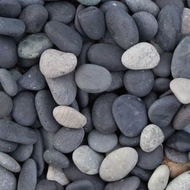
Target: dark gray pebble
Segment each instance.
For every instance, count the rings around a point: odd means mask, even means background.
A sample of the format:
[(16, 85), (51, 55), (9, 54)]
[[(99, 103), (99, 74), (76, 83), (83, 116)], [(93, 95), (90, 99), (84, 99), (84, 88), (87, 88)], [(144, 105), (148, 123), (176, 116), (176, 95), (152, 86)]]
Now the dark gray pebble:
[(27, 59), (19, 58), (18, 62), (17, 63), (18, 66), (21, 67), (25, 68), (29, 68), (33, 66), (34, 66), (34, 65), (39, 63), (39, 58), (31, 59)]
[(142, 100), (135, 96), (131, 95), (122, 95), (115, 100), (112, 106), (112, 112), (117, 125), (118, 125), (118, 127), (123, 134), (128, 137), (134, 137), (140, 134), (143, 129), (147, 124), (147, 116), (146, 109), (145, 105)]
[(139, 146), (140, 142), (140, 136), (132, 137), (126, 137), (125, 135), (121, 134), (119, 137), (119, 143), (123, 146), (130, 147), (134, 147)]
[(170, 89), (170, 85), (169, 87), (171, 80), (168, 78), (157, 78), (156, 80), (155, 78), (153, 89), (153, 91), (157, 92), (161, 92), (162, 93)]
[(81, 108), (85, 108), (88, 104), (89, 100), (89, 94), (88, 93), (84, 91), (79, 88), (77, 90), (77, 99), (78, 103)]
[(49, 132), (43, 128), (40, 128), (40, 130), (43, 140), (44, 143), (44, 147), (45, 151), (47, 149), (53, 149), (54, 148), (53, 143), (53, 141), (55, 133), (51, 132)]
[(7, 153), (12, 152), (18, 147), (18, 144), (13, 142), (8, 141), (1, 139), (0, 140), (0, 151), (3, 152)]
[(70, 104), (70, 108), (71, 107), (78, 111), (80, 110), (79, 107), (77, 100), (76, 99)]
[(44, 5), (44, 0), (18, 0), (18, 1), (20, 4), (22, 8), (23, 8), (32, 4), (39, 4)]
[(99, 40), (100, 43), (103, 43), (113, 45), (119, 47), (110, 34), (108, 30), (106, 30), (102, 39)]
[(65, 187), (61, 186), (61, 189), (58, 189), (59, 184), (57, 182), (44, 179), (43, 179), (39, 181), (37, 185), (36, 190), (64, 190), (64, 188)]
[(158, 97), (156, 93), (152, 91), (149, 93), (149, 94), (144, 97), (143, 96), (143, 101), (145, 104), (147, 109), (149, 109), (149, 108), (153, 102), (157, 100)]
[(85, 189), (90, 190), (94, 190), (94, 186), (90, 181), (85, 179), (81, 179), (81, 180), (76, 181), (69, 184), (66, 188), (66, 190), (84, 190)]
[(80, 11), (86, 8), (85, 7), (83, 4), (79, 4), (76, 11), (74, 25), (75, 23), (75, 27), (80, 34), (85, 35), (85, 34), (80, 24), (78, 16)]
[(163, 128), (161, 128), (161, 129), (164, 135), (164, 140), (167, 140), (170, 136), (174, 134), (175, 130), (171, 124)]

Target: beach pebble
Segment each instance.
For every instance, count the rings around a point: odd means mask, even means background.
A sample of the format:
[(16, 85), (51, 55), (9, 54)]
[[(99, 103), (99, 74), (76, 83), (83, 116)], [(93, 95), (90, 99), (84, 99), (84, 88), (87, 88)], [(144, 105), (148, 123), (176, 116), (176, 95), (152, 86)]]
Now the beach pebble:
[(140, 136), (132, 137), (126, 137), (125, 135), (121, 134), (119, 137), (119, 143), (123, 146), (131, 147), (135, 147), (139, 145), (140, 143)]
[(18, 1), (22, 8), (23, 8), (32, 4), (37, 4), (44, 5), (44, 1), (42, 0), (18, 0)]
[(86, 6), (91, 6), (96, 5), (102, 0), (77, 0), (78, 2)]
[(160, 8), (161, 9), (168, 5), (174, 5), (178, 7), (179, 9), (180, 7), (180, 10), (184, 8), (184, 5), (183, 0), (153, 0)]
[(13, 142), (8, 141), (1, 139), (0, 140), (0, 151), (2, 152), (9, 153), (14, 151), (18, 146), (18, 144)]
[(100, 167), (99, 175), (104, 181), (113, 182), (119, 180), (123, 178), (128, 174), (130, 173), (137, 163), (138, 159), (138, 155), (135, 149), (128, 147), (122, 147), (124, 148), (120, 148), (110, 153), (103, 161)]
[(170, 84), (171, 80), (168, 78), (156, 78), (154, 81), (154, 85), (152, 90), (156, 92), (161, 92), (162, 93), (167, 91), (170, 90)]
[(82, 109), (81, 108), (81, 113), (86, 117), (87, 121), (86, 125), (83, 127), (85, 131), (85, 133), (89, 133), (94, 127), (92, 122), (92, 118), (91, 109), (92, 108), (86, 107)]
[(149, 108), (154, 101), (156, 101), (158, 96), (157, 95), (155, 92), (151, 91), (148, 95), (142, 98), (142, 99), (145, 104), (147, 109), (149, 109)]
[(94, 190), (94, 186), (89, 180), (81, 179), (82, 180), (78, 180), (69, 184), (66, 188), (66, 190), (84, 190), (85, 189), (90, 190)]
[(66, 53), (53, 49), (49, 49), (45, 51), (44, 51), (42, 55), (41, 56), (39, 66), (40, 64), (40, 70), (45, 77), (50, 78), (56, 78), (67, 74), (73, 71), (75, 68), (77, 64), (77, 59), (75, 55), (71, 53)]
[(185, 8), (183, 9), (182, 20), (182, 26), (181, 31), (182, 35), (189, 35), (190, 33), (190, 23), (189, 25), (190, 19), (190, 9), (189, 8)]
[(36, 190), (64, 190), (63, 187), (64, 186), (60, 186), (63, 188), (59, 189), (58, 188), (58, 183), (57, 182), (44, 179), (43, 179), (39, 181), (37, 185)]

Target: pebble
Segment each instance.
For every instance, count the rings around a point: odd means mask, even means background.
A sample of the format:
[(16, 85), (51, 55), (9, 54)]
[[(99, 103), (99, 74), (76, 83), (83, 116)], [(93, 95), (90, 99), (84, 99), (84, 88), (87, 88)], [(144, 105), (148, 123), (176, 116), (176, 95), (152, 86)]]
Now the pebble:
[(138, 177), (134, 176), (130, 177), (128, 177), (124, 179), (117, 182), (109, 183), (105, 186), (105, 190), (116, 190), (121, 189), (134, 190), (138, 188), (140, 184), (140, 181)]
[(136, 96), (141, 97), (148, 95), (151, 91), (153, 87), (154, 83), (154, 76), (151, 70), (128, 70), (125, 74), (123, 80), (124, 85), (126, 89), (128, 92), (129, 93)]
[(44, 148), (45, 150), (50, 149), (54, 149), (53, 142), (54, 137), (55, 133), (54, 132), (50, 132), (44, 129), (45, 128), (40, 128), (40, 130), (43, 140), (44, 144)]
[(125, 135), (121, 134), (119, 137), (119, 143), (123, 146), (131, 147), (135, 147), (139, 145), (140, 143), (140, 136), (132, 137), (126, 137)]
[(62, 185), (62, 186), (66, 185), (70, 183), (70, 181), (64, 173), (62, 169), (61, 168), (57, 168), (50, 165), (49, 164), (47, 175), (47, 180), (54, 181), (55, 181)]
[(184, 35), (189, 35), (190, 33), (190, 24), (189, 26), (190, 18), (190, 9), (188, 8), (184, 8), (183, 10), (182, 19), (181, 34)]
[(165, 140), (167, 140), (173, 133), (174, 135), (175, 130), (173, 126), (170, 124), (166, 127), (162, 128), (161, 129), (164, 135)]
[(65, 127), (72, 128), (76, 129), (81, 128), (87, 123), (87, 120), (85, 116), (83, 115), (78, 111), (68, 106), (56, 106), (53, 111), (53, 115), (56, 121), (60, 124)]
[(19, 42), (18, 49), (18, 56), (21, 58), (28, 59), (32, 59), (40, 57), (41, 55), (44, 51), (53, 47), (53, 43), (50, 40), (46, 35), (45, 33), (36, 33), (38, 34), (34, 34), (28, 35)]
[(49, 90), (41, 90), (40, 92), (39, 90), (35, 97), (35, 105), (38, 116), (41, 124), (44, 129), (50, 132), (56, 132), (60, 127), (60, 126), (54, 118), (53, 115), (53, 110), (57, 105), (54, 100)]
[(85, 133), (89, 133), (94, 127), (92, 122), (91, 109), (88, 107), (84, 107), (86, 108), (81, 109), (81, 113), (86, 117), (87, 121), (86, 125), (83, 127), (85, 131)]
[(66, 168), (69, 166), (70, 162), (68, 158), (63, 154), (56, 150), (52, 149), (48, 149), (44, 152), (43, 157), (46, 163), (55, 167)]
[(168, 126), (179, 109), (181, 105), (180, 103), (174, 95), (170, 95), (161, 98), (155, 101), (150, 107), (148, 111), (148, 115), (151, 122), (156, 125), (162, 128)]
[[(76, 85), (84, 91), (90, 93), (99, 93), (104, 91), (108, 89), (111, 84), (112, 79), (111, 76), (110, 72), (108, 70), (101, 66), (93, 64), (84, 64), (86, 65), (82, 65), (76, 70), (75, 77)], [(89, 80), (86, 80), (87, 79)]]
[(88, 136), (88, 143), (91, 148), (97, 152), (104, 153), (111, 151), (117, 144), (118, 143), (118, 139), (116, 134), (115, 133), (109, 134), (103, 134), (99, 132), (95, 129), (91, 131)]
[(11, 172), (4, 168), (0, 166), (0, 181), (3, 183), (0, 183), (0, 189), (5, 190), (15, 190), (16, 188), (17, 181), (15, 177), (12, 173), (13, 172)]
[(36, 64), (38, 64), (39, 60), (39, 58), (31, 59), (27, 59), (19, 58), (17, 65), (20, 67), (27, 68), (29, 68), (35, 65)]
[(53, 97), (53, 98), (58, 105), (70, 105), (75, 99), (77, 92), (77, 85), (76, 87), (74, 72), (72, 72), (68, 74), (57, 78), (52, 79), (48, 78), (46, 78), (46, 81), (48, 85), (50, 90)]
[(82, 47), (82, 39), (80, 35), (75, 30), (68, 26), (60, 22), (56, 21), (49, 21), (45, 26), (45, 31), (50, 40), (58, 47), (58, 49), (64, 52), (69, 52), (74, 54), (77, 56), (79, 55)]
[(144, 11), (149, 13), (156, 17), (157, 17), (158, 14), (160, 10), (159, 8), (153, 1), (149, 0), (140, 0), (142, 1), (134, 0), (125, 0), (126, 3), (130, 10), (134, 13)]
[[(147, 124), (147, 117), (146, 108), (142, 100), (135, 96), (131, 95), (121, 95), (123, 96), (119, 96), (114, 102), (112, 106), (112, 110), (113, 116), (115, 120), (118, 127), (122, 133), (123, 134), (128, 137), (134, 137), (140, 134), (143, 129)], [(124, 101), (125, 103), (125, 104), (123, 103)], [(126, 116), (127, 114), (127, 118)]]
[(40, 66), (40, 70), (45, 77), (50, 78), (56, 78), (67, 74), (73, 71), (75, 68), (77, 64), (77, 59), (75, 55), (71, 53), (66, 53), (53, 49), (49, 49), (45, 51), (44, 51), (42, 55), (41, 56), (39, 66)]
[(37, 118), (37, 114), (35, 106), (35, 98), (34, 94), (28, 91), (23, 91), (19, 93), (14, 97), (13, 102), (14, 106), (12, 112), (12, 116), (17, 123), (24, 126), (30, 126), (35, 123), (35, 122)]
[(0, 151), (3, 152), (7, 153), (12, 152), (18, 147), (18, 144), (13, 142), (8, 141), (1, 139), (0, 140)]
[(78, 2), (86, 6), (90, 6), (97, 5), (99, 3), (100, 3), (101, 0), (77, 0)]
[[(165, 6), (160, 12), (158, 16), (158, 32), (156, 38), (156, 40), (159, 46), (165, 51), (173, 51), (175, 48), (180, 39), (181, 25), (182, 21), (181, 20), (181, 15), (179, 9), (174, 5), (167, 5), (169, 6)], [(171, 22), (171, 20), (175, 20), (175, 22)], [(164, 26), (168, 25), (167, 26), (167, 27)], [(168, 35), (169, 34), (171, 35)]]
[(122, 64), (127, 68), (133, 70), (139, 70), (150, 69), (155, 68), (158, 64), (160, 60), (160, 56), (156, 49), (155, 50), (154, 46), (146, 42), (141, 42), (136, 45), (125, 51), (121, 58)]
[(78, 103), (81, 108), (83, 108), (87, 107), (87, 106), (89, 102), (89, 94), (88, 93), (84, 91), (79, 88), (77, 88), (77, 97), (76, 98)]
[[(94, 103), (92, 109), (92, 119), (94, 127), (101, 133), (104, 134), (110, 134), (114, 132), (118, 129), (117, 125), (113, 117), (112, 110), (112, 105), (118, 96), (116, 94), (112, 93), (106, 93), (104, 94), (99, 96)], [(104, 117), (101, 116), (104, 115)]]
[(109, 44), (102, 43), (98, 43), (91, 46), (88, 51), (88, 58), (91, 63), (104, 67), (110, 71), (119, 71), (126, 70), (126, 68), (122, 65), (121, 58), (121, 57), (124, 52), (125, 51), (121, 48), (120, 47)]
[(162, 165), (158, 167), (154, 172), (149, 180), (148, 185), (149, 190), (164, 190), (166, 187), (168, 183), (169, 177), (170, 172), (168, 166), (164, 165)]
[(77, 129), (68, 128), (62, 127), (54, 136), (53, 142), (54, 148), (63, 153), (70, 153), (76, 149), (82, 142), (84, 138), (84, 130), (83, 128)]
[(85, 189), (90, 190), (94, 190), (94, 185), (88, 180), (83, 179), (73, 182), (66, 187), (66, 190), (84, 190)]
[(76, 10), (75, 6), (69, 2), (47, 2), (44, 7), (45, 7), (48, 12), (49, 20), (53, 20), (61, 22), (65, 24), (67, 24), (69, 23), (74, 19)]
[(124, 10), (120, 8), (113, 8), (107, 10), (105, 16), (107, 28), (111, 36), (118, 45), (125, 50), (126, 50), (134, 45), (138, 43), (139, 39), (139, 33), (136, 25), (134, 21), (130, 15)]
[(138, 159), (138, 155), (135, 149), (128, 147), (122, 147), (124, 148), (120, 148), (112, 152), (105, 158), (101, 164), (99, 172), (100, 177), (105, 181), (112, 182), (117, 181), (123, 178), (129, 174), (133, 168), (134, 168), (137, 163)]
[(153, 151), (151, 152), (145, 152), (140, 148), (136, 148), (136, 150), (138, 154), (139, 159), (138, 160), (137, 166), (138, 166), (143, 169), (149, 170), (153, 170), (157, 168), (162, 162), (163, 156), (163, 148), (160, 146), (158, 147)]
[(156, 101), (158, 96), (157, 95), (155, 92), (151, 91), (149, 94), (142, 98), (143, 101), (146, 106), (147, 109), (149, 109), (149, 108), (154, 101)]
[[(37, 185), (36, 190), (58, 190), (57, 187), (57, 185), (58, 183), (54, 181), (50, 181), (45, 179), (43, 179), (39, 181)], [(62, 190), (61, 188), (60, 190)]]
[(34, 190), (36, 189), (37, 181), (37, 167), (35, 161), (33, 159), (30, 159), (26, 160), (22, 166), (22, 168), (18, 179), (17, 190)]
[(96, 152), (88, 146), (87, 145), (83, 145), (79, 147), (73, 152), (72, 157), (73, 161), (79, 170), (84, 173), (87, 174), (91, 175), (98, 174), (100, 166), (104, 158), (105, 157), (101, 154)]
[(18, 1), (22, 8), (26, 7), (32, 4), (39, 4), (44, 5), (44, 1), (42, 0), (18, 0)]
[(166, 90), (170, 90), (170, 84), (171, 80), (168, 78), (156, 78), (154, 82), (154, 85), (152, 90), (156, 92), (163, 92), (161, 93), (168, 91)]
[(162, 131), (158, 126), (153, 124), (150, 124), (146, 126), (141, 133), (140, 140), (140, 145), (141, 149), (145, 152), (151, 152), (157, 148), (157, 147), (163, 143), (164, 139), (164, 135)]

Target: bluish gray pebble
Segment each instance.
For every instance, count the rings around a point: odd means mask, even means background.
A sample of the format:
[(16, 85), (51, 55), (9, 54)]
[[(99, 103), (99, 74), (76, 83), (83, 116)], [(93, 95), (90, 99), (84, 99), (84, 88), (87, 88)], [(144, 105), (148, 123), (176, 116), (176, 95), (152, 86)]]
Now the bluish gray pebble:
[(149, 108), (153, 102), (157, 100), (158, 97), (156, 93), (152, 91), (149, 93), (149, 94), (142, 98), (142, 99), (145, 104), (147, 109), (149, 109)]
[(153, 91), (157, 92), (161, 92), (161, 93), (165, 92), (170, 89), (170, 86), (169, 85), (171, 81), (169, 78), (156, 78), (154, 82)]
[(85, 34), (80, 24), (79, 20), (78, 15), (81, 10), (85, 9), (85, 6), (83, 4), (79, 4), (76, 11), (74, 25), (75, 23), (75, 27), (80, 34), (85, 35)]
[(18, 144), (13, 142), (8, 141), (1, 139), (0, 140), (0, 151), (3, 152), (7, 153), (12, 152), (18, 147)]
[(53, 140), (55, 133), (51, 132), (49, 132), (43, 128), (40, 128), (40, 130), (43, 140), (44, 144), (44, 148), (45, 150), (48, 149), (53, 149), (54, 148), (53, 144)]
[(75, 110), (79, 111), (79, 106), (77, 100), (75, 99), (70, 105), (70, 107), (74, 108)]
[(99, 42), (106, 44), (114, 45), (115, 46), (119, 47), (112, 37), (107, 29), (106, 30), (102, 39), (99, 40)]
[(133, 147), (139, 146), (140, 142), (140, 136), (132, 137), (126, 137), (125, 135), (121, 134), (119, 137), (119, 142), (122, 146)]
[(66, 188), (66, 190), (84, 190), (85, 189), (90, 190), (94, 190), (94, 186), (91, 181), (84, 179), (80, 179), (82, 180), (78, 180), (69, 184)]
[(173, 135), (175, 131), (174, 127), (170, 124), (169, 125), (163, 128), (161, 128), (162, 131), (164, 135), (166, 141), (171, 135)]
[(77, 90), (77, 100), (80, 107), (84, 108), (88, 105), (89, 99), (89, 94), (88, 93), (84, 91), (79, 88)]
[(37, 4), (44, 5), (44, 0), (18, 0), (18, 1), (20, 4), (22, 8), (23, 8), (32, 4)]
[(36, 190), (64, 190), (64, 188), (61, 184), (61, 189), (58, 189), (59, 185), (57, 182), (44, 179), (43, 179), (39, 181), (37, 185)]

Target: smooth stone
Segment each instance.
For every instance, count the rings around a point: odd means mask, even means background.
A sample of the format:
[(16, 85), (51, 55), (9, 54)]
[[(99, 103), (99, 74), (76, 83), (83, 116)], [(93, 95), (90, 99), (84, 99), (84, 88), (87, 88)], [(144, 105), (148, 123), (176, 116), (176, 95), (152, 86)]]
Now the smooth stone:
[(84, 137), (84, 130), (83, 128), (77, 129), (68, 128), (62, 127), (54, 136), (53, 142), (54, 148), (63, 153), (70, 153), (74, 151), (82, 142)]
[(5, 190), (16, 190), (16, 186), (17, 182), (16, 177), (12, 174), (13, 173), (4, 168), (0, 166), (0, 181), (3, 183), (0, 183), (0, 189)]
[(12, 0), (6, 1), (8, 0), (1, 0), (0, 5), (0, 16), (5, 17), (15, 18), (19, 15), (21, 11), (21, 7), (18, 1)]
[(140, 142), (140, 136), (134, 137), (126, 137), (125, 135), (121, 134), (119, 137), (119, 143), (123, 146), (130, 147), (134, 147), (139, 146)]
[(175, 78), (185, 78), (190, 79), (189, 62), (189, 57), (190, 49), (188, 45), (190, 42), (190, 36), (187, 36), (179, 43), (175, 50), (172, 58), (171, 69), (171, 73), (174, 79)]
[(135, 149), (128, 147), (123, 147), (125, 148), (120, 148), (110, 153), (103, 161), (100, 167), (99, 174), (101, 178), (105, 181), (111, 182), (119, 180), (123, 178), (129, 173), (130, 173), (137, 163), (138, 159), (138, 155)]
[(19, 162), (23, 162), (27, 160), (31, 155), (33, 151), (33, 145), (31, 144), (27, 145), (19, 144), (17, 148), (12, 152), (11, 151), (10, 156)]
[(138, 160), (137, 166), (138, 166), (143, 169), (149, 170), (153, 170), (157, 168), (162, 162), (163, 156), (163, 148), (160, 146), (158, 147), (153, 151), (148, 153), (143, 151), (141, 148), (136, 148), (136, 150), (138, 154), (139, 159)]
[(91, 175), (98, 174), (100, 166), (104, 158), (105, 157), (101, 154), (96, 152), (88, 146), (87, 145), (83, 145), (79, 147), (73, 152), (72, 157), (74, 163), (80, 171), (86, 174)]
[(111, 151), (117, 144), (118, 142), (118, 138), (116, 134), (115, 133), (109, 134), (103, 134), (98, 131), (95, 129), (91, 131), (88, 136), (88, 144), (91, 148), (97, 152), (104, 153)]
[[(116, 94), (112, 93), (107, 93), (98, 97), (95, 101), (92, 108), (92, 121), (94, 126), (100, 133), (105, 134), (110, 134), (116, 131), (117, 129), (117, 125), (114, 119), (112, 112), (112, 105), (118, 96)], [(101, 116), (104, 115), (104, 117)]]
[(1, 118), (5, 117), (9, 115), (13, 108), (13, 104), (12, 100), (5, 92), (1, 91), (0, 92), (0, 108), (1, 106), (0, 113), (0, 118)]
[(24, 22), (18, 19), (10, 18), (8, 18), (0, 17), (0, 33), (1, 35), (5, 35), (15, 37), (21, 36), (25, 31), (25, 26)]
[(91, 63), (99, 65), (103, 67), (104, 67), (110, 71), (117, 71), (126, 70), (126, 68), (122, 65), (121, 58), (121, 57), (124, 52), (124, 50), (119, 47), (113, 45), (101, 43), (99, 43), (91, 46), (88, 51), (88, 58)]
[(79, 88), (77, 90), (77, 97), (76, 98), (78, 103), (81, 108), (84, 108), (88, 106), (89, 100), (89, 94), (88, 93), (84, 91)]
[(20, 58), (19, 59), (17, 63), (18, 66), (21, 67), (25, 68), (29, 68), (33, 66), (34, 66), (34, 65), (39, 63), (39, 58), (30, 59), (26, 59)]
[(152, 91), (150, 93), (141, 99), (143, 100), (143, 101), (146, 106), (147, 109), (149, 109), (149, 108), (153, 102), (157, 100), (158, 97), (156, 93)]
[(66, 168), (69, 166), (70, 162), (68, 158), (63, 154), (56, 150), (52, 149), (48, 149), (44, 152), (43, 157), (46, 163), (55, 167)]
[(0, 62), (0, 67), (5, 68), (10, 68), (14, 66), (17, 62), (18, 58), (17, 53), (17, 46), (13, 39), (7, 36), (0, 35), (0, 55), (1, 53)]
[(128, 70), (125, 74), (123, 80), (124, 85), (129, 94), (136, 95), (134, 96), (142, 97), (148, 95), (151, 91), (153, 87), (154, 83), (154, 75), (151, 70)]
[(0, 83), (6, 93), (10, 96), (15, 96), (17, 94), (18, 90), (17, 84), (15, 79), (13, 77), (11, 73), (7, 70), (3, 68), (0, 68)]
[(171, 122), (173, 118), (179, 109), (181, 105), (181, 104), (174, 95), (170, 95), (163, 97), (155, 101), (150, 107), (148, 111), (148, 115), (151, 122), (156, 125), (162, 128), (168, 126)]
[(90, 190), (94, 190), (94, 185), (88, 180), (83, 179), (73, 182), (66, 187), (66, 190), (84, 190), (85, 189)]
[(165, 52), (161, 54), (160, 57), (160, 61), (158, 65), (154, 68), (152, 70), (155, 75), (159, 77), (168, 77), (170, 75), (171, 71), (171, 63), (173, 54), (169, 52)]
[(176, 150), (172, 148), (170, 148), (166, 146), (165, 147), (164, 152), (166, 157), (173, 162), (180, 163), (185, 163), (189, 162), (188, 157), (188, 153), (186, 152), (181, 152)]
[(114, 40), (107, 29), (106, 29), (105, 33), (102, 39), (99, 40), (100, 43), (108, 44), (113, 45), (117, 47), (120, 47), (118, 45)]
[(63, 186), (69, 184), (70, 182), (70, 181), (64, 173), (62, 169), (61, 168), (57, 168), (50, 165), (49, 164), (47, 175), (47, 180), (54, 181), (55, 181)]
[(1, 130), (0, 137), (1, 139), (17, 143), (24, 144), (32, 144), (36, 143), (37, 139), (36, 135), (34, 131), (35, 130), (29, 129), (31, 128), (24, 127), (12, 121), (9, 121), (4, 119), (0, 119), (0, 132)]
[(159, 98), (165, 97), (166, 96), (173, 95), (172, 91), (170, 89), (160, 95)]
[(128, 177), (124, 179), (117, 182), (109, 183), (106, 185), (105, 190), (116, 190), (121, 189), (119, 190), (125, 189), (130, 190), (134, 190), (138, 188), (140, 184), (140, 179), (138, 177), (134, 176), (130, 177)]
[[(54, 181), (50, 181), (45, 179), (43, 179), (39, 181), (37, 185), (36, 190), (58, 190), (57, 187), (57, 185), (58, 183)], [(65, 189), (61, 189), (59, 190), (63, 190)]]
[(185, 127), (189, 125), (190, 121), (190, 104), (186, 105), (183, 105), (176, 114), (173, 120), (173, 126), (176, 130), (180, 130), (185, 128)]
[(146, 42), (142, 42), (138, 44), (125, 51), (121, 58), (122, 64), (127, 68), (133, 70), (154, 69), (153, 68), (157, 66), (160, 60), (160, 56), (154, 46)]
[[(177, 47), (175, 46), (179, 43), (181, 30), (181, 22), (182, 24), (181, 18), (181, 14), (178, 8), (174, 5), (167, 5), (169, 6), (165, 6), (160, 12), (157, 19), (158, 23), (158, 32), (156, 38), (156, 40), (159, 46), (165, 51), (172, 51)], [(171, 22), (171, 20), (173, 20), (176, 22)], [(166, 26), (167, 24), (167, 28)], [(168, 35), (169, 34), (171, 35)]]
[(135, 96), (131, 95), (121, 95), (123, 96), (119, 96), (114, 102), (112, 106), (112, 113), (118, 127), (122, 133), (123, 134), (128, 137), (134, 137), (139, 135), (143, 129), (147, 124), (147, 116), (145, 104), (143, 103), (141, 99)]
[(28, 59), (32, 59), (40, 57), (41, 55), (44, 51), (53, 47), (53, 43), (50, 40), (45, 33), (36, 33), (38, 34), (34, 34), (28, 35), (20, 41), (19, 45), (18, 46), (18, 56), (21, 58)]
[(164, 139), (164, 135), (162, 131), (158, 126), (153, 124), (150, 124), (146, 126), (141, 133), (140, 140), (140, 145), (141, 149), (145, 152), (151, 152), (157, 148), (157, 147), (163, 143)]
[(189, 35), (190, 33), (190, 23), (189, 25), (190, 19), (189, 20), (190, 16), (190, 9), (188, 8), (184, 8), (183, 10), (182, 19), (181, 34), (184, 35)]
[(168, 183), (170, 172), (169, 167), (165, 165), (162, 165), (158, 167), (154, 172), (150, 178), (148, 182), (148, 186), (149, 190), (164, 190), (166, 187)]
[(28, 91), (23, 91), (19, 93), (14, 97), (13, 102), (14, 106), (12, 111), (12, 115), (15, 121), (19, 124), (25, 126), (30, 126), (35, 123), (35, 122), (37, 118), (37, 114), (35, 106), (35, 95), (32, 93)]
[(38, 92), (35, 97), (35, 104), (37, 113), (41, 124), (44, 129), (50, 132), (56, 132), (60, 127), (60, 126), (54, 118), (53, 115), (53, 110), (57, 105), (54, 100), (49, 90), (41, 90), (43, 91), (38, 91)]
[[(111, 84), (112, 79), (111, 76), (110, 72), (108, 70), (101, 66), (93, 64), (84, 64), (86, 65), (82, 65), (76, 70), (75, 77), (76, 85), (84, 91), (90, 93), (99, 93), (104, 91), (108, 89)], [(88, 80), (85, 79), (89, 78), (88, 79)]]
[(87, 120), (85, 116), (83, 115), (78, 111), (68, 106), (56, 106), (53, 111), (53, 115), (56, 121), (61, 125), (65, 127), (72, 128), (76, 129), (81, 128), (87, 123)]
[(130, 10), (134, 13), (144, 11), (149, 13), (156, 17), (157, 17), (158, 14), (160, 10), (159, 8), (153, 1), (149, 0), (140, 0), (142, 1), (134, 0), (125, 0), (126, 3)]
[(44, 7), (45, 7), (48, 12), (49, 18), (49, 20), (53, 20), (65, 23), (66, 24), (70, 23), (74, 18), (75, 16), (76, 9), (74, 5), (69, 2), (47, 2)]
[(57, 78), (52, 79), (48, 78), (46, 78), (46, 81), (48, 85), (52, 95), (55, 101), (58, 105), (70, 105), (75, 99), (77, 92), (77, 85), (76, 87), (74, 72), (72, 72), (68, 74)]
[(184, 173), (183, 173), (177, 177), (172, 180), (168, 185), (166, 188), (166, 190), (174, 190), (172, 189), (179, 190), (187, 190), (189, 188), (190, 184), (190, 172), (188, 171)]
[(80, 11), (86, 8), (85, 7), (83, 4), (79, 4), (76, 10), (75, 18), (74, 22), (76, 30), (80, 33), (80, 34), (85, 35), (85, 34), (80, 24), (78, 17)]
[(35, 161), (33, 159), (29, 159), (27, 160), (26, 160), (22, 166), (22, 168), (18, 179), (17, 190), (35, 190), (37, 185), (37, 167)]
[(106, 23), (108, 30), (111, 36), (118, 45), (125, 50), (126, 50), (134, 45), (138, 43), (139, 39), (139, 33), (136, 25), (134, 21), (130, 15), (124, 10), (120, 8), (113, 8), (107, 10), (105, 15)]
[(32, 4), (39, 4), (44, 5), (44, 0), (18, 0), (18, 1), (22, 8), (26, 7)]
[(41, 56), (39, 66), (40, 64), (40, 70), (45, 77), (50, 78), (56, 78), (67, 74), (73, 71), (75, 68), (77, 64), (77, 59), (75, 55), (71, 53), (66, 53), (53, 49), (49, 49), (45, 51), (44, 51)]
[(78, 103), (76, 99), (72, 102), (73, 103), (69, 105), (69, 106), (79, 112), (80, 111)]
[(50, 132), (44, 129), (45, 128), (40, 128), (40, 131), (43, 139), (44, 145), (44, 150), (50, 149), (54, 149), (53, 142), (54, 137), (55, 133), (56, 132)]
[(154, 82), (154, 85), (152, 90), (156, 92), (161, 92), (162, 93), (168, 91), (166, 90), (170, 90), (170, 84), (171, 80), (168, 78), (156, 78)]
[(14, 151), (18, 146), (18, 144), (13, 142), (8, 141), (1, 139), (0, 140), (0, 151), (2, 152), (9, 153)]
[(56, 21), (49, 21), (45, 26), (45, 31), (50, 40), (58, 47), (58, 49), (64, 52), (69, 52), (74, 54), (77, 56), (79, 55), (82, 47), (82, 39), (80, 35), (75, 30), (68, 26), (60, 22)]
[(163, 132), (165, 141), (172, 135), (173, 135), (175, 131), (174, 127), (170, 124), (169, 125), (163, 128), (161, 128), (162, 132)]
[(100, 3), (101, 0), (77, 0), (78, 2), (86, 6), (90, 6), (97, 5), (99, 3)]
[(153, 0), (160, 8), (161, 9), (168, 5), (175, 5), (181, 9), (185, 8), (184, 7), (184, 5), (183, 0)]
[(190, 151), (190, 134), (188, 132), (184, 131), (179, 131), (177, 132), (170, 137), (167, 141), (166, 145), (170, 148), (176, 149), (177, 150), (181, 152), (183, 152)]
[(170, 88), (171, 90), (179, 101), (183, 104), (189, 104), (190, 102), (189, 93), (190, 95), (190, 80), (185, 78), (176, 78), (172, 80), (170, 84)]

